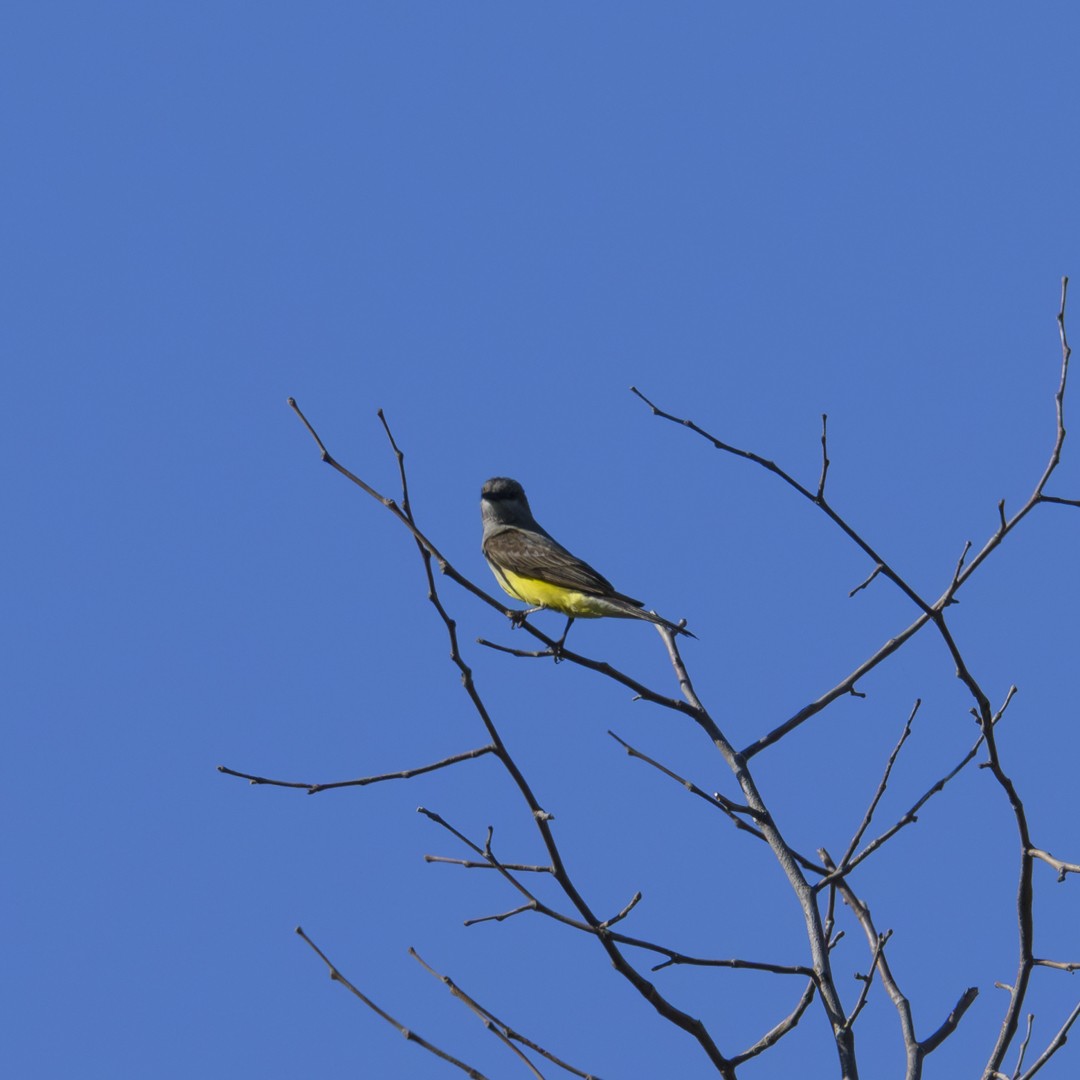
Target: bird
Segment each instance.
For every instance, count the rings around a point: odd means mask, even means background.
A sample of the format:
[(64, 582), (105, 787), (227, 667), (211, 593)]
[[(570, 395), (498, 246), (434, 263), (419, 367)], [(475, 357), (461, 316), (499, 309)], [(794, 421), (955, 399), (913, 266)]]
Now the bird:
[(480, 494), (483, 529), (482, 552), (500, 586), (508, 595), (529, 605), (529, 609), (516, 615), (514, 620), (517, 625), (529, 614), (542, 609), (550, 609), (568, 616), (567, 625), (555, 651), (560, 651), (574, 619), (603, 617), (634, 618), (649, 622), (675, 633), (695, 637), (684, 625), (672, 622), (645, 608), (643, 602), (618, 592), (608, 580), (587, 563), (572, 554), (552, 537), (534, 518), (522, 485), (517, 480), (495, 476), (484, 483)]

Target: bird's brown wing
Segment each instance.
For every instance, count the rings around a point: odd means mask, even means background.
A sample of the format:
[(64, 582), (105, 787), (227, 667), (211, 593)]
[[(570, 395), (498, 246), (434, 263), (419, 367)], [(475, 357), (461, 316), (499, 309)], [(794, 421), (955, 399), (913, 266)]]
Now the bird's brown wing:
[(623, 600), (640, 607), (643, 603), (617, 592), (608, 580), (583, 561), (573, 555), (550, 537), (513, 527), (509, 527), (488, 537), (483, 544), (483, 552), (490, 561), (512, 573), (590, 594)]

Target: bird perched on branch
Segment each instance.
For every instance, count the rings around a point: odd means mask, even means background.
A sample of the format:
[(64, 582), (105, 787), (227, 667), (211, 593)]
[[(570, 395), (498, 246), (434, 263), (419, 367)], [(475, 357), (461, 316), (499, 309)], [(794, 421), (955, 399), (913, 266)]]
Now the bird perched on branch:
[(610, 582), (589, 565), (572, 554), (549, 535), (534, 518), (521, 484), (511, 478), (495, 477), (483, 484), (481, 499), (483, 529), (482, 552), (505, 593), (531, 606), (517, 620), (546, 607), (568, 616), (567, 626), (556, 648), (560, 649), (575, 618), (615, 617), (640, 619), (694, 638), (682, 624), (673, 623), (644, 608), (644, 603), (616, 591)]

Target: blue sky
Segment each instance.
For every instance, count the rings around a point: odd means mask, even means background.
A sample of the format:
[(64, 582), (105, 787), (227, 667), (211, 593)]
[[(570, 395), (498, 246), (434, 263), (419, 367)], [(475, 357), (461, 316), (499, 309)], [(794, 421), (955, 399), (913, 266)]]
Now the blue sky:
[[(7, 1061), (14, 1076), (453, 1076), (335, 986), (292, 929), (300, 923), (364, 992), (423, 1035), (497, 1078), (525, 1073), (407, 952), (409, 946), (514, 1026), (580, 1067), (611, 1078), (713, 1075), (699, 1049), (642, 1005), (591, 941), (530, 916), (463, 929), (462, 921), (516, 905), (492, 874), (424, 864), (423, 855), (465, 853), (414, 809), (422, 803), (515, 862), (541, 859), (527, 812), (490, 759), (404, 782), (308, 796), (219, 776), (217, 764), (282, 779), (328, 781), (413, 767), (486, 742), (452, 667), (412, 543), (386, 512), (326, 468), (284, 401), (293, 394), (340, 461), (392, 496), (397, 469), (375, 413), (383, 408), (406, 455), (417, 519), (461, 572), (494, 589), (479, 552), (479, 486), (491, 474), (521, 479), (541, 523), (625, 590), (698, 632), (684, 651), (699, 690), (737, 746), (747, 744), (832, 686), (915, 616), (910, 603), (884, 580), (847, 599), (872, 567), (833, 525), (771, 476), (650, 415), (629, 388), (816, 483), (821, 412), (829, 413), (832, 503), (922, 592), (940, 594), (967, 539), (980, 544), (1031, 491), (1053, 445), (1060, 277), (1079, 273), (1074, 5), (912, 5), (155, 3), (10, 4), (0, 24), (0, 113), (5, 159), (0, 347), (5, 358), (5, 816)], [(805, 963), (800, 913), (769, 855), (660, 775), (621, 754), (608, 728), (712, 790), (737, 792), (697, 730), (571, 664), (518, 660), (474, 646), (476, 637), (523, 644), (488, 607), (442, 583), (484, 699), (557, 826), (566, 859), (597, 910), (613, 913), (644, 891), (626, 931), (707, 955)], [(1003, 799), (985, 772), (967, 771), (857, 876), (923, 1035), (936, 1028), (966, 985), (982, 991), (956, 1035), (928, 1061), (927, 1076), (978, 1075), (1000, 1021), (1015, 965), (1015, 838)], [(951, 616), (958, 640), (994, 702), (1019, 685), (999, 738), (1042, 847), (1080, 861), (1080, 798), (1076, 784), (1077, 512), (1042, 506), (974, 577)], [(964, 753), (977, 733), (943, 647), (928, 634), (756, 764), (759, 784), (794, 844), (843, 851), (916, 697), (923, 705), (878, 815), (891, 822)], [(735, 1053), (788, 1012), (800, 991), (774, 975), (671, 969), (655, 979)], [(603, 621), (575, 626), (574, 646), (675, 691), (657, 636), (644, 624)], [(1077, 961), (1076, 883), (1036, 867), (1039, 954)], [(793, 1035), (744, 1073), (757, 1078), (837, 1075), (816, 1005)], [(896, 1016), (878, 984), (857, 1029), (867, 1075), (902, 1076)], [(1076, 1003), (1074, 980), (1038, 971), (1030, 1001), (1040, 1049)], [(849, 1003), (868, 954), (852, 926), (834, 958)], [(1068, 442), (1053, 493), (1080, 498), (1080, 450)], [(1067, 1047), (1046, 1075), (1072, 1075), (1077, 1053)]]

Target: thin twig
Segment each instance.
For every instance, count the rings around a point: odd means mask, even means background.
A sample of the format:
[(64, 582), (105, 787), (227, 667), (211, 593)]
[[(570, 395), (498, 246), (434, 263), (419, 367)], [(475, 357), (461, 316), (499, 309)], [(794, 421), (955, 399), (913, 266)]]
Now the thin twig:
[(960, 576), (963, 569), (965, 560), (967, 555), (970, 551), (972, 546), (972, 542), (967, 540), (959, 557), (953, 576), (952, 583), (954, 588), (959, 586)]
[(949, 1036), (954, 1032), (963, 1016), (979, 994), (978, 987), (969, 987), (962, 994), (946, 1019), (938, 1029), (920, 1043), (924, 1055), (933, 1052)]
[(440, 974), (423, 959), (414, 948), (410, 947), (409, 954), (431, 974), (445, 985), (454, 997), (463, 1002), (484, 1024), (490, 1030), (524, 1060), (527, 1066), (536, 1076), (540, 1075), (533, 1065), (512, 1043), (519, 1042), (566, 1071), (585, 1080), (601, 1080), (594, 1074), (585, 1072), (570, 1065), (513, 1029), (461, 989), (450, 977)]
[(1080, 1004), (1077, 1004), (1066, 1020), (1062, 1027), (1043, 1053), (1018, 1080), (1030, 1080), (1067, 1041), (1069, 1030), (1080, 1016)]
[[(437, 863), (455, 865), (468, 869), (484, 869), (491, 870), (497, 868), (489, 862), (480, 862), (433, 855), (424, 855), (424, 861), (428, 863)], [(549, 866), (505, 863), (500, 864), (507, 870), (515, 872), (553, 873), (553, 868)]]
[[(817, 883), (815, 887), (821, 889), (834, 883), (837, 878), (845, 876), (905, 827), (918, 821), (918, 812), (934, 795), (938, 793), (975, 758), (985, 741), (984, 735), (980, 734), (971, 748), (953, 769), (936, 781), (896, 822), (863, 848), (858, 854), (849, 860), (846, 868), (828, 874)], [(998, 722), (1017, 691), (1017, 687), (1011, 686), (1003, 703), (993, 718), (993, 726)]]
[(1055, 961), (1043, 958), (1036, 958), (1032, 961), (1034, 966), (1040, 966), (1072, 973), (1080, 969), (1080, 962), (1075, 962)]
[(810, 978), (794, 1010), (753, 1045), (746, 1050), (732, 1058), (733, 1064), (738, 1065), (758, 1055), (776, 1044), (779, 1040), (796, 1026), (813, 999), (816, 989), (815, 979)]
[(864, 975), (857, 973), (855, 977), (863, 983), (859, 997), (847, 1021), (849, 1028), (853, 1025), (866, 1004), (870, 989), (873, 983), (874, 971), (888, 941), (894, 933), (891, 929), (878, 934), (878, 939), (871, 960), (868, 973)]
[(404, 453), (397, 444), (387, 421), (383, 410), (379, 408), (376, 413), (383, 427), (399, 467), (399, 476), (402, 492), (402, 508), (406, 516), (410, 521), (414, 521), (410, 501), (406, 471), (404, 463)]
[(1049, 852), (1032, 847), (1027, 853), (1032, 857), (1045, 862), (1057, 871), (1057, 881), (1060, 883), (1065, 881), (1067, 874), (1072, 873), (1080, 873), (1080, 865), (1066, 862), (1055, 858)]
[[(719, 794), (709, 794), (692, 782), (681, 776), (643, 752), (638, 750), (609, 729), (608, 734), (626, 750), (628, 756), (643, 761), (680, 784), (692, 794), (702, 799), (712, 806), (720, 808), (734, 818), (737, 825), (747, 827), (734, 815), (743, 814), (753, 817), (755, 813), (747, 806), (736, 803)], [(752, 830), (756, 835), (761, 836), (756, 830)]]
[[(636, 700), (647, 701), (692, 717), (696, 719), (700, 710), (688, 702), (659, 693), (604, 661), (598, 661), (572, 651), (563, 646), (558, 650), (558, 656), (563, 660), (594, 671), (619, 683), (632, 691)], [(548, 658), (555, 655), (556, 640), (544, 634), (526, 620), (521, 623), (522, 628), (528, 630), (532, 635), (546, 644), (547, 649), (536, 651), (520, 650), (494, 643), (482, 638), (477, 639), (477, 644), (496, 651), (523, 658)], [(663, 635), (665, 628), (657, 625), (657, 630)]]
[(752, 970), (775, 974), (809, 977), (816, 982), (814, 970), (804, 965), (780, 965), (766, 962), (750, 961), (738, 958), (701, 958), (672, 953), (667, 960), (652, 967), (652, 971), (659, 971), (671, 966), (712, 967), (740, 970)]
[(309, 795), (328, 790), (351, 787), (361, 787), (390, 780), (407, 779), (492, 753), (496, 749), (491, 744), (451, 756), (434, 763), (397, 772), (370, 776), (344, 781), (317, 783), (293, 782), (268, 778), (245, 773), (220, 765), (216, 768), (220, 773), (248, 780), (253, 785), (261, 785), (300, 789), (305, 790)]
[(1014, 1080), (1020, 1075), (1028, 1046), (1033, 1032), (1034, 1014), (1030, 1012), (1027, 1016), (1026, 1032), (1019, 1049), (1017, 1064), (1014, 1069), (1012, 1076)]
[(626, 918), (642, 899), (643, 895), (639, 890), (616, 915), (598, 925), (598, 930), (606, 930)]
[[(710, 794), (705, 792), (692, 782), (633, 747), (609, 729), (608, 734), (625, 748), (629, 756), (637, 758), (649, 764), (699, 798), (714, 808), (723, 812), (736, 827), (763, 842), (769, 843), (763, 832), (746, 823), (739, 815), (744, 815), (758, 819), (762, 813), (748, 806), (737, 803), (716, 792)], [(823, 874), (822, 866), (793, 849), (789, 849), (791, 857), (805, 870), (817, 876)]]
[(323, 461), (382, 505), (411, 533), (417, 542), (437, 563), (440, 571), (486, 604), (510, 619), (519, 614), (502, 603), (456, 570), (428, 537), (419, 530), (411, 518), (396, 501), (384, 495), (336, 461), (329, 453), (318, 434), (301, 410), (294, 398), (290, 397), (286, 401), (316, 443)]
[(831, 689), (800, 709), (787, 720), (742, 750), (741, 756), (748, 760), (780, 740), (841, 697), (855, 693), (855, 687), (860, 680), (900, 649), (910, 638), (931, 621), (931, 616), (925, 613), (919, 615), (907, 628), (888, 640), (849, 674)]
[[(653, 970), (673, 965), (732, 968), (763, 971), (778, 974), (814, 976), (813, 970), (806, 967), (736, 959), (718, 959), (694, 957), (665, 946), (609, 929), (615, 919), (602, 923), (590, 923), (569, 917), (544, 904), (509, 872), (509, 866), (500, 862), (491, 851), (490, 842), (482, 846), (471, 840), (438, 814), (424, 807), (417, 807), (419, 812), (448, 831), (473, 851), (480, 855), (526, 898), (526, 903), (500, 913), (467, 920), (464, 925), (470, 926), (488, 922), (500, 922), (524, 913), (531, 912), (548, 917), (562, 924), (611, 942), (663, 955), (668, 959)], [(625, 914), (636, 902), (636, 898), (620, 915)]]
[[(883, 950), (878, 947), (880, 937), (874, 925), (869, 907), (857, 897), (846, 880), (841, 877), (835, 885), (847, 906), (853, 911), (861, 926), (874, 955), (872, 970), (876, 970), (897, 1012), (906, 1054), (905, 1080), (920, 1080), (924, 1057), (937, 1048), (955, 1029), (964, 1014), (978, 995), (978, 989), (973, 987), (965, 991), (950, 1015), (937, 1031), (927, 1039), (921, 1041), (917, 1039), (910, 1003), (899, 987)], [(836, 866), (826, 850), (821, 849), (819, 853), (825, 866), (832, 870)]]
[(895, 762), (904, 744), (910, 736), (913, 721), (921, 705), (921, 699), (916, 699), (899, 739), (889, 757), (880, 782), (862, 821), (840, 861), (839, 867), (840, 871), (847, 865), (871, 822), (875, 811), (884, 794)]
[(881, 564), (877, 564), (866, 578), (858, 585), (849, 591), (848, 596), (850, 598), (854, 597), (858, 592), (868, 587), (878, 575), (882, 572), (883, 568)]
[(535, 900), (504, 912), (491, 915), (471, 918), (464, 921), (462, 926), (469, 927), (487, 922), (502, 922), (515, 916), (526, 912), (538, 910), (538, 904)]
[(490, 1032), (521, 1061), (537, 1080), (544, 1080), (543, 1076), (521, 1049), (515, 1045), (501, 1025), (494, 1023), (488, 1014), (483, 1010), (448, 977), (441, 975), (428, 965), (411, 946), (408, 953), (415, 959), (430, 973), (441, 981), (450, 991), (452, 995), (466, 1004), (474, 1014), (480, 1018), (486, 1029)]
[(417, 812), (423, 815), (449, 832), (476, 854), (482, 858), (531, 903), (539, 903), (533, 893), (514, 877), (509, 866), (502, 863), (495, 857), (491, 849), (490, 832), (486, 845), (482, 846), (471, 840), (437, 813), (419, 805)]
[(376, 1004), (347, 979), (341, 973), (335, 965), (307, 935), (299, 925), (295, 931), (323, 961), (329, 970), (331, 980), (341, 984), (376, 1014), (399, 1031), (405, 1038), (463, 1071), (473, 1080), (487, 1080), (484, 1074), (449, 1054), (423, 1038), (410, 1028), (402, 1024)]
[(823, 496), (823, 487), (816, 493), (812, 492), (774, 462), (753, 452), (735, 447), (718, 439), (689, 419), (678, 417), (659, 408), (633, 385), (630, 390), (650, 407), (653, 414), (688, 428), (711, 443), (717, 449), (753, 462), (779, 478), (821, 509), (874, 563), (880, 565), (884, 574), (924, 613), (930, 613), (930, 605), (891, 567), (889, 563), (834, 510)]
[(830, 464), (827, 451), (827, 415), (822, 413), (822, 431), (821, 436), (822, 458), (822, 465), (817, 492), (816, 501), (820, 503), (824, 501), (824, 493), (827, 474)]

